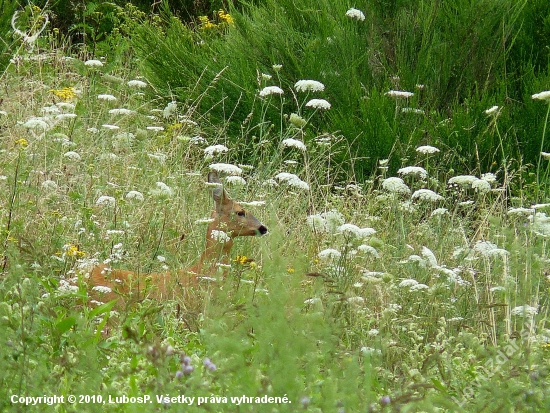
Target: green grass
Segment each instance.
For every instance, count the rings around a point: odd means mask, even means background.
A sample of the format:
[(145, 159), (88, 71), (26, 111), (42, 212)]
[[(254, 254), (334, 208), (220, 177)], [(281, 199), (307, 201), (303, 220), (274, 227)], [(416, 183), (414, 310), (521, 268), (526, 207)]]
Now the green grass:
[[(58, 404), (56, 411), (134, 411), (183, 410), (176, 400), (165, 406), (156, 397), (197, 397), (187, 411), (372, 412), (546, 411), (550, 408), (548, 367), (549, 233), (548, 206), (532, 204), (547, 202), (548, 159), (541, 158), (538, 169), (524, 161), (521, 144), (504, 147), (522, 126), (507, 105), (496, 118), (482, 113), (495, 103), (487, 97), (453, 103), (443, 115), (428, 92), (425, 115), (401, 112), (398, 103), (385, 94), (389, 78), (368, 92), (368, 103), (352, 114), (343, 99), (362, 101), (361, 96), (349, 95), (328, 81), (324, 92), (304, 94), (293, 89), (299, 78), (313, 78), (320, 67), (301, 60), (299, 73), (280, 55), (264, 64), (266, 73), (273, 62), (284, 65), (269, 81), (256, 78), (256, 72), (243, 70), (237, 83), (245, 96), (236, 110), (252, 115), (245, 121), (233, 113), (234, 101), (217, 100), (228, 88), (226, 72), (204, 71), (203, 80), (172, 91), (178, 102), (175, 110), (167, 106), (167, 92), (141, 75), (151, 69), (150, 62), (123, 62), (122, 53), (134, 56), (125, 42), (101, 67), (86, 66), (69, 44), (45, 31), (39, 47), (22, 55), (0, 75), (3, 98), (0, 117), (0, 225), (1, 237), (0, 314), (0, 411), (36, 411), (54, 409), (42, 404), (24, 407), (11, 397), (88, 395), (79, 404)], [(238, 239), (232, 253), (254, 259), (254, 265), (233, 262), (227, 276), (216, 274), (217, 282), (203, 282), (196, 292), (198, 307), (181, 298), (159, 302), (147, 300), (125, 308), (91, 302), (83, 277), (92, 263), (108, 260), (116, 267), (144, 272), (173, 271), (191, 266), (203, 251), (205, 226), (195, 221), (210, 216), (211, 198), (203, 182), (212, 162), (245, 163), (245, 185), (226, 188), (239, 201), (263, 200), (266, 205), (246, 207), (271, 230), (265, 237)], [(383, 134), (371, 147), (385, 146), (387, 163), (372, 157), (374, 172), (362, 181), (341, 159), (360, 166), (366, 158), (332, 122), (360, 117), (363, 110), (372, 117), (364, 134)], [(174, 33), (197, 52), (196, 66), (183, 64), (175, 54), (164, 62), (189, 81), (205, 57), (194, 42), (195, 33), (174, 21), (157, 57), (176, 46)], [(546, 88), (540, 83), (535, 90), (524, 90), (521, 104), (540, 127), (535, 143), (540, 150), (546, 107), (529, 96)], [(254, 8), (249, 16), (236, 16), (236, 32), (260, 23), (265, 10)], [(324, 36), (331, 30), (364, 30), (340, 17), (328, 27), (324, 21), (314, 27)], [(403, 8), (376, 3), (381, 17), (397, 23), (405, 20)], [(292, 25), (303, 36), (321, 14), (309, 13), (301, 23), (293, 8)], [(299, 189), (274, 179), (280, 172), (295, 173), (310, 189)], [(310, 98), (327, 98), (332, 104), (330, 111), (312, 110), (304, 105)], [(284, 94), (259, 98), (258, 91), (272, 83), (284, 88)], [(207, 160), (204, 147), (225, 144), (230, 150)], [(405, 166), (423, 167), (428, 177), (394, 172)], [(418, 189), (429, 189), (443, 197), (433, 201), (420, 199)], [(124, 403), (122, 398), (150, 396), (152, 404)], [(415, 150), (421, 143), (439, 147), (439, 153), (425, 154)], [(304, 142), (306, 151), (281, 144), (288, 137)], [(402, 176), (401, 194), (394, 192), (387, 178)], [(144, 90), (129, 86), (127, 82), (138, 77), (150, 83)], [(474, 174), (475, 180), (450, 185), (451, 177)], [(289, 121), (291, 113), (299, 113), (308, 123), (299, 127)], [(113, 197), (114, 205), (97, 205), (100, 196)], [(127, 198), (128, 191), (140, 191), (144, 201)], [(260, 404), (263, 396), (280, 398), (280, 403)], [(133, 110), (129, 115), (108, 112), (117, 107)], [(222, 124), (216, 124), (216, 110), (227, 113)], [(170, 187), (171, 193), (159, 193), (158, 181)], [(235, 55), (244, 60), (246, 42)], [(97, 98), (104, 94), (114, 95), (116, 102)], [(252, 397), (241, 405), (231, 397)], [(422, 98), (419, 91), (411, 102), (420, 105)], [(183, 363), (194, 369), (182, 376)], [(496, 172), (494, 181), (484, 173)]]

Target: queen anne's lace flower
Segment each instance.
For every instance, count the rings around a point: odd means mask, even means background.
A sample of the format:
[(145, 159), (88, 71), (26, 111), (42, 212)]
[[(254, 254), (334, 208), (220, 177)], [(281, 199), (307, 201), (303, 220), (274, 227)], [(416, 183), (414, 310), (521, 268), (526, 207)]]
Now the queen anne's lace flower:
[(307, 148), (305, 144), (301, 141), (296, 139), (291, 138), (287, 138), (281, 142), (282, 146), (287, 147), (293, 147), (306, 153), (307, 149)]
[(325, 88), (324, 84), (318, 81), (312, 80), (299, 80), (299, 81), (295, 83), (295, 89), (300, 92), (312, 91), (313, 92), (323, 91)]
[(306, 107), (310, 107), (316, 109), (328, 110), (331, 108), (331, 104), (327, 101), (323, 99), (312, 99), (306, 103)]
[(395, 177), (391, 177), (385, 179), (382, 183), (382, 187), (389, 192), (393, 193), (409, 195), (410, 194), (410, 190), (408, 186), (404, 182), (401, 178)]
[(385, 93), (387, 95), (394, 98), (409, 98), (413, 96), (414, 94), (415, 93), (405, 91), (391, 90)]
[(242, 173), (242, 169), (237, 166), (231, 164), (221, 163), (210, 164), (209, 168), (213, 171), (221, 173), (224, 173), (228, 175), (235, 175), (240, 176)]
[(273, 86), (267, 86), (260, 91), (259, 94), (260, 97), (264, 97), (275, 94), (280, 95), (284, 93), (283, 89), (279, 88), (281, 87)]
[(363, 12), (360, 10), (355, 8), (351, 8), (346, 12), (346, 16), (349, 18), (360, 21), (364, 21), (365, 20), (365, 16)]
[(341, 253), (337, 250), (333, 249), (327, 249), (320, 251), (318, 254), (318, 258), (321, 260), (339, 259), (341, 257)]
[(444, 200), (444, 197), (428, 189), (419, 189), (412, 194), (411, 199), (431, 202), (435, 202)]
[(423, 154), (431, 154), (436, 153), (441, 151), (437, 148), (429, 145), (423, 145), (425, 146), (420, 146), (416, 148), (416, 151)]
[(407, 166), (409, 167), (405, 167), (398, 169), (397, 173), (404, 176), (411, 175), (421, 177), (419, 178), (423, 180), (427, 178), (427, 172), (424, 168), (415, 166)]
[(550, 99), (550, 91), (545, 91), (535, 94), (532, 95), (532, 99), (549, 101)]

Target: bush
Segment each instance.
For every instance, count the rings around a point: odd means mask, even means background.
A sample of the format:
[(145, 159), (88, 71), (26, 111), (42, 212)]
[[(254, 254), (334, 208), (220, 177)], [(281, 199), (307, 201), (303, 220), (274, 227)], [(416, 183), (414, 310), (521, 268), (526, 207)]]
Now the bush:
[[(259, 73), (274, 75), (273, 82), (288, 92), (297, 79), (316, 79), (327, 85), (324, 97), (332, 103), (332, 109), (314, 131), (340, 132), (350, 144), (350, 154), (364, 160), (355, 164), (355, 172), (363, 176), (370, 174), (378, 160), (394, 154), (393, 167), (399, 166), (399, 157), (407, 155), (408, 148), (420, 143), (439, 143), (457, 150), (457, 155), (464, 158), (468, 167), (488, 169), (503, 162), (502, 153), (493, 154), (491, 150), (498, 138), (487, 134), (483, 111), (493, 105), (507, 105), (507, 118), (502, 118), (502, 127), (508, 134), (504, 141), (506, 160), (526, 149), (524, 161), (531, 162), (537, 157), (541, 113), (526, 116), (529, 104), (520, 103), (534, 93), (546, 74), (543, 64), (548, 38), (544, 23), (548, 19), (537, 17), (542, 26), (539, 30), (527, 29), (536, 9), (541, 12), (542, 3), (515, 3), (493, 0), (478, 2), (364, 2), (360, 5), (366, 16), (364, 22), (345, 17), (348, 3), (342, 1), (282, 0), (267, 0), (259, 5), (231, 11), (235, 25), (214, 32), (184, 25), (172, 18), (161, 33), (154, 27), (143, 27), (137, 35), (136, 44), (148, 77), (162, 94), (175, 96), (180, 101), (194, 102), (200, 96), (198, 107), (208, 113), (210, 123), (221, 127), (234, 140), (251, 144), (254, 140), (242, 135), (240, 125), (246, 119), (265, 119), (255, 108), (258, 90), (266, 84), (259, 80)], [(390, 88), (415, 92), (411, 99), (396, 102), (384, 95)], [(463, 120), (458, 124), (451, 123), (444, 136), (439, 133), (441, 122), (455, 114)], [(275, 118), (281, 108), (272, 108), (265, 113), (267, 120)], [(521, 48), (530, 42), (533, 46), (528, 56)], [(274, 74), (273, 64), (283, 64), (281, 71)], [(412, 108), (413, 113), (400, 113), (403, 106)], [(401, 121), (405, 117), (419, 117), (416, 121)], [(481, 157), (472, 157), (476, 145)], [(522, 130), (512, 127), (517, 123), (522, 124)]]

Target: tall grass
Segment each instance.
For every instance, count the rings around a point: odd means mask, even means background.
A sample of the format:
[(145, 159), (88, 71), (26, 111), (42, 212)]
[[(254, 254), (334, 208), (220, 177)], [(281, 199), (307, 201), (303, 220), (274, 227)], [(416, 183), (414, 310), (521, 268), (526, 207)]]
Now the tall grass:
[[(366, 161), (342, 131), (325, 130), (345, 111), (337, 106), (338, 84), (327, 81), (323, 92), (297, 92), (294, 81), (310, 76), (305, 71), (291, 76), (288, 62), (277, 72), (268, 60), (258, 76), (252, 68), (248, 80), (242, 73), (242, 110), (251, 116), (232, 125), (216, 122), (215, 110), (226, 111), (225, 122), (238, 119), (229, 95), (228, 69), (209, 70), (183, 64), (176, 50), (175, 32), (205, 60), (194, 33), (174, 21), (154, 58), (172, 56), (164, 63), (177, 70), (201, 79), (171, 91), (171, 104), (149, 84), (142, 90), (128, 80), (143, 79), (132, 62), (120, 66), (121, 59), (86, 65), (58, 45), (24, 54), (3, 73), (0, 88), (5, 91), (0, 118), (0, 192), (1, 273), (0, 284), (0, 410), (45, 410), (45, 404), (25, 408), (11, 396), (84, 395), (111, 398), (151, 396), (153, 403), (64, 403), (55, 407), (61, 411), (150, 411), (184, 408), (174, 400), (157, 402), (156, 395), (206, 397), (209, 405), (184, 407), (190, 411), (370, 411), (543, 411), (550, 408), (548, 370), (548, 241), (550, 222), (545, 205), (532, 206), (527, 168), (515, 153), (491, 176), (482, 159), (501, 154), (498, 145), (487, 155), (486, 138), (502, 143), (515, 133), (505, 125), (514, 118), (506, 108), (497, 116), (482, 113), (493, 102), (483, 101), (471, 116), (467, 102), (444, 122), (434, 122), (442, 114), (401, 112), (402, 102), (383, 94), (391, 85), (370, 90), (364, 110), (385, 115), (387, 121), (368, 122), (372, 130), (405, 137), (388, 146), (392, 160), (373, 163), (373, 174), (363, 181), (334, 160), (343, 155), (358, 165)], [(210, 213), (211, 200), (203, 179), (212, 162), (243, 163), (245, 185), (225, 188), (238, 201), (266, 201), (247, 206), (271, 231), (266, 237), (237, 240), (229, 273), (211, 273), (216, 281), (203, 280), (196, 292), (198, 308), (181, 298), (162, 302), (145, 300), (123, 308), (92, 302), (84, 279), (91, 264), (101, 262), (142, 273), (178, 270), (189, 266), (203, 251), (205, 227), (199, 221)], [(287, 397), (291, 403), (237, 405), (230, 396)], [(304, 9), (304, 22), (288, 22), (305, 32), (314, 20), (328, 18), (312, 9)], [(327, 112), (304, 107), (311, 97), (327, 98), (333, 105)], [(203, 149), (214, 144), (225, 144), (229, 151), (207, 158)], [(528, 97), (524, 107), (541, 117), (546, 107)], [(267, 85), (279, 85), (285, 93), (260, 97), (257, 92)], [(404, 7), (396, 3), (379, 16), (398, 18)], [(296, 174), (302, 184), (281, 179), (280, 172)], [(212, 45), (228, 41), (227, 36), (213, 33)], [(421, 90), (408, 102), (421, 109)], [(361, 30), (357, 23), (343, 19), (349, 30)], [(395, 173), (387, 166), (393, 161), (398, 168), (415, 166)], [(288, 138), (299, 140), (305, 147), (288, 145)], [(300, 114), (304, 122), (290, 120), (290, 113)], [(209, 396), (228, 397), (226, 404)], [(235, 30), (248, 19), (241, 15)], [(427, 142), (438, 148), (417, 148)], [(97, 203), (107, 195), (113, 202)]]
[[(222, 32), (189, 29), (172, 20), (164, 32), (144, 26), (137, 31), (136, 46), (143, 59), (145, 72), (161, 93), (179, 95), (181, 99), (189, 99), (188, 90), (204, 91), (207, 84), (216, 77), (218, 85), (202, 97), (200, 107), (209, 114), (211, 124), (228, 129), (231, 139), (242, 141), (237, 126), (248, 117), (260, 84), (249, 81), (262, 73), (273, 74), (272, 65), (281, 63), (284, 68), (276, 75), (280, 86), (287, 88), (299, 79), (310, 78), (321, 81), (327, 85), (325, 96), (333, 105), (333, 110), (314, 131), (340, 132), (351, 146), (351, 154), (363, 161), (354, 165), (354, 172), (366, 177), (372, 172), (377, 160), (393, 154), (398, 157), (407, 156), (408, 144), (439, 143), (451, 147), (473, 167), (489, 168), (493, 162), (502, 163), (501, 154), (492, 152), (496, 137), (484, 133), (483, 111), (494, 105), (505, 106), (509, 117), (500, 119), (508, 138), (504, 140), (506, 159), (517, 159), (517, 151), (521, 149), (524, 163), (534, 162), (538, 157), (536, 131), (542, 123), (542, 114), (528, 110), (527, 97), (547, 79), (547, 65), (541, 64), (548, 35), (544, 29), (536, 33), (527, 28), (539, 3), (497, 1), (446, 3), (422, 2), (365, 2), (355, 6), (365, 11), (366, 21), (355, 21), (346, 17), (347, 3), (330, 1), (314, 2), (303, 0), (298, 2), (268, 1), (233, 14), (235, 25)], [(391, 89), (402, 89), (417, 93), (412, 100), (399, 102), (399, 107), (410, 106), (425, 111), (417, 120), (398, 123), (394, 103), (383, 94)], [(438, 126), (451, 114), (463, 122), (450, 124), (445, 134), (439, 133)], [(528, 39), (537, 44), (528, 55), (522, 52)], [(475, 143), (479, 152), (486, 155), (478, 159), (470, 157)]]

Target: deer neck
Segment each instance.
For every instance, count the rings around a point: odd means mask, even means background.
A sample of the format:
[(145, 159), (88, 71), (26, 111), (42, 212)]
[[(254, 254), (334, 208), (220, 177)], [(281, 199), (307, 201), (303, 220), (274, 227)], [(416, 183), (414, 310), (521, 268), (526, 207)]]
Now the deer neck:
[(214, 268), (216, 263), (228, 264), (233, 243), (233, 238), (231, 238), (225, 242), (220, 242), (212, 237), (212, 230), (218, 230), (219, 226), (218, 222), (214, 221), (208, 226), (206, 237), (206, 244), (205, 249), (198, 262), (192, 269), (198, 274), (209, 271)]

